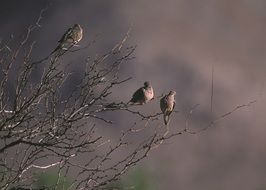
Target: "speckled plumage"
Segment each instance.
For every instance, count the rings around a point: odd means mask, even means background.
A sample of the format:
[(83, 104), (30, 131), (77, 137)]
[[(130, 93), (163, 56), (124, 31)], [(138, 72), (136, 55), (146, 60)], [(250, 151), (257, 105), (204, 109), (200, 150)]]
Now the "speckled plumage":
[(176, 92), (174, 91), (170, 91), (169, 94), (168, 94), (161, 98), (160, 103), (160, 107), (163, 114), (165, 126), (166, 125), (169, 123), (169, 117), (174, 109), (175, 105), (175, 98)]
[(83, 36), (83, 30), (79, 24), (75, 24), (75, 25), (67, 30), (58, 42), (59, 43), (55, 50), (50, 54), (52, 54), (57, 51), (66, 48), (66, 49), (72, 46), (78, 44), (76, 43), (80, 42)]

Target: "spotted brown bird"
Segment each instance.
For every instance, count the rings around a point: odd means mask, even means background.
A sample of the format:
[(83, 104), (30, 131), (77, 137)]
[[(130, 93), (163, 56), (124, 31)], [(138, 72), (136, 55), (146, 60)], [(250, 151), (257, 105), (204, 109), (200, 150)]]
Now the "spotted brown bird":
[(137, 104), (135, 103), (142, 105), (148, 102), (154, 98), (154, 92), (150, 82), (146, 81), (144, 84), (144, 86), (138, 89), (133, 95), (130, 101), (128, 102), (131, 104)]
[(75, 24), (75, 25), (67, 30), (58, 42), (59, 44), (56, 48), (51, 54), (52, 54), (58, 51), (59, 50), (67, 50), (71, 47), (75, 45), (79, 42), (80, 42), (83, 36), (83, 30), (79, 24)]
[(169, 94), (168, 94), (161, 98), (160, 103), (160, 107), (163, 114), (164, 122), (166, 126), (169, 122), (169, 118), (174, 109), (175, 105), (176, 101), (175, 103), (175, 98), (176, 92), (174, 91), (170, 91)]

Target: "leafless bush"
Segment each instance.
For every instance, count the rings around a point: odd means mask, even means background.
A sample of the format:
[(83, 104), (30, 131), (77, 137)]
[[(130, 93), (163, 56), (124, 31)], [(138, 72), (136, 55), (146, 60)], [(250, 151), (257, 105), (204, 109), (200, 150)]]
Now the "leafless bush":
[[(67, 68), (61, 60), (67, 54), (74, 54), (82, 49), (72, 48), (59, 55), (52, 55), (38, 61), (31, 60), (34, 43), (30, 39), (31, 34), (39, 25), (40, 17), (34, 26), (29, 27), (23, 39), (14, 46), (9, 45), (15, 41), (11, 38), (0, 46), (0, 64), (1, 70), (0, 93), (0, 189), (9, 189), (14, 186), (29, 188), (33, 187), (34, 181), (34, 173), (39, 172), (44, 172), (48, 169), (52, 168), (58, 172), (58, 182), (50, 189), (57, 189), (60, 177), (69, 176), (73, 179), (69, 189), (106, 189), (109, 184), (119, 179), (128, 169), (137, 164), (146, 157), (151, 150), (158, 147), (165, 140), (184, 133), (192, 134), (200, 132), (193, 132), (188, 130), (188, 122), (182, 130), (173, 129), (169, 131), (169, 127), (154, 121), (159, 120), (160, 113), (146, 115), (122, 102), (108, 102), (107, 99), (111, 94), (114, 87), (131, 79), (129, 78), (120, 79), (119, 72), (122, 64), (134, 58), (135, 45), (127, 47), (126, 43), (129, 33), (108, 52), (97, 56), (93, 59), (87, 59), (84, 64), (84, 71), (80, 81), (70, 94), (62, 94), (62, 88), (71, 77)], [(105, 117), (103, 113), (110, 112), (118, 113), (122, 111), (132, 115), (137, 116), (138, 120), (122, 131), (117, 139), (111, 139), (97, 132), (96, 120), (108, 125), (113, 123)], [(225, 117), (241, 107), (247, 106), (251, 103), (237, 107), (208, 124), (205, 130), (220, 119)], [(35, 71), (42, 71), (42, 75), (33, 81), (32, 76)], [(145, 132), (141, 141), (131, 140)], [(188, 121), (191, 114), (188, 112)]]

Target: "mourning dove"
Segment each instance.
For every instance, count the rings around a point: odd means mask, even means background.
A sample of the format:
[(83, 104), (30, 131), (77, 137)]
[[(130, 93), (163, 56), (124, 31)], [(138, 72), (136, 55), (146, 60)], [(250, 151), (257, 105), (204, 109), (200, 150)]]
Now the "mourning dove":
[(138, 103), (138, 104), (142, 105), (148, 102), (154, 98), (154, 92), (152, 87), (150, 83), (151, 82), (146, 81), (144, 84), (144, 86), (138, 89), (133, 95), (130, 101), (128, 102), (132, 104)]
[(75, 45), (79, 42), (80, 42), (83, 36), (83, 30), (79, 24), (75, 24), (75, 25), (67, 30), (62, 37), (58, 42), (59, 42), (59, 44), (56, 48), (51, 54), (59, 50), (66, 50), (74, 45)]
[(174, 110), (175, 104), (175, 98), (176, 92), (174, 91), (170, 91), (169, 94), (168, 94), (161, 98), (160, 103), (160, 107), (162, 111), (165, 125), (167, 125), (169, 122), (169, 117), (173, 110)]

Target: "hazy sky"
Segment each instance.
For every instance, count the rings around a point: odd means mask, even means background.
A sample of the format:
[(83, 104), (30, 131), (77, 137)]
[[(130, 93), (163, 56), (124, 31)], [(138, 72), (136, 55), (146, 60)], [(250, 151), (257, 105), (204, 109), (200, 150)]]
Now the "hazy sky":
[[(41, 9), (49, 6), (41, 22), (42, 28), (32, 36), (38, 42), (33, 56), (44, 56), (51, 51), (64, 31), (75, 23), (79, 23), (83, 26), (85, 34), (81, 46), (94, 39), (97, 34), (101, 34), (101, 41), (94, 51), (100, 51), (110, 47), (124, 36), (129, 27), (134, 24), (129, 43), (133, 45), (138, 45), (136, 52), (136, 59), (123, 68), (124, 75), (134, 76), (132, 80), (120, 87), (124, 89), (117, 97), (114, 93), (113, 98), (125, 101), (130, 98), (132, 92), (146, 80), (151, 80), (157, 95), (165, 93), (172, 89), (177, 91), (177, 109), (182, 112), (175, 114), (171, 121), (171, 127), (183, 129), (184, 121), (183, 115), (195, 104), (201, 104), (192, 116), (191, 127), (196, 129), (209, 122), (210, 118), (218, 116), (242, 104), (257, 100), (256, 104), (242, 110), (221, 121), (213, 128), (203, 133), (196, 135), (184, 135), (174, 139), (153, 152), (143, 164), (152, 171), (160, 189), (204, 190), (208, 189), (225, 190), (235, 190), (266, 189), (266, 151), (265, 147), (266, 131), (266, 121), (264, 116), (266, 109), (265, 93), (266, 47), (266, 1), (258, 0), (249, 1), (223, 0), (163, 0), (108, 1), (100, 0), (51, 1), (39, 0), (12, 0), (6, 1), (2, 0), (0, 8), (0, 39), (5, 40), (11, 33), (16, 37), (22, 34), (26, 27), (36, 20)], [(214, 82), (213, 113), (210, 113), (211, 75), (212, 65), (214, 69)], [(159, 106), (156, 101), (144, 107), (144, 111), (159, 110)], [(127, 120), (120, 119), (121, 126), (126, 126)]]

